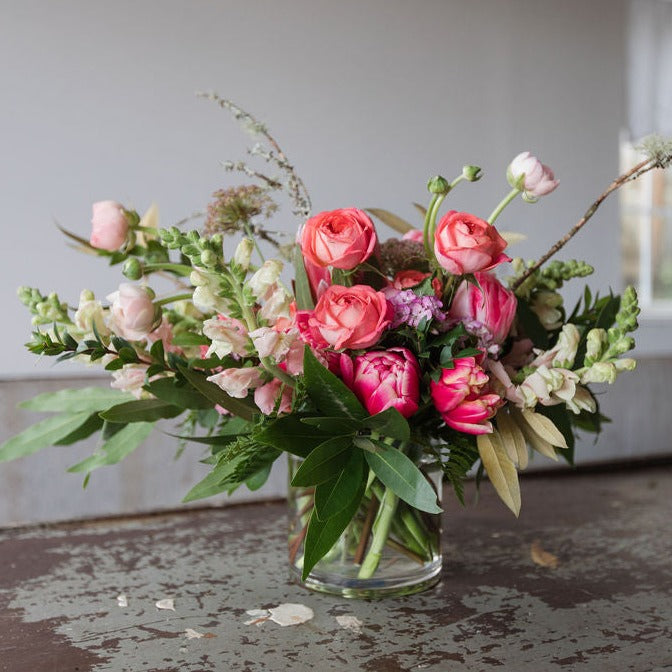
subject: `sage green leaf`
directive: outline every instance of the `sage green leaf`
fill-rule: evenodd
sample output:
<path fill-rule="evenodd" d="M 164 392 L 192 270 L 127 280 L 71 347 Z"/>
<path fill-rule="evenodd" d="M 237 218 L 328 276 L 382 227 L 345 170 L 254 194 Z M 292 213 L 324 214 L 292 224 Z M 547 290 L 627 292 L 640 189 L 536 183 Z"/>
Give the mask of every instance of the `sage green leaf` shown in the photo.
<path fill-rule="evenodd" d="M 413 202 L 413 204 L 416 209 L 421 215 L 424 221 L 425 216 L 426 218 L 427 211 L 426 207 L 416 202 Z"/>
<path fill-rule="evenodd" d="M 307 393 L 319 410 L 327 416 L 334 416 L 358 420 L 366 418 L 368 414 L 352 391 L 336 376 L 321 364 L 312 353 L 311 349 L 307 347 L 304 352 L 304 376 Z"/>
<path fill-rule="evenodd" d="M 400 450 L 382 443 L 377 443 L 379 450 L 375 452 L 363 452 L 370 467 L 380 481 L 400 498 L 414 508 L 430 513 L 439 513 L 443 510 L 437 506 L 437 500 L 435 491 L 417 466 Z"/>
<path fill-rule="evenodd" d="M 244 400 L 233 398 L 215 384 L 207 380 L 207 375 L 193 370 L 185 366 L 177 366 L 180 372 L 195 389 L 214 404 L 218 404 L 235 415 L 247 420 L 252 420 L 257 410 Z"/>
<path fill-rule="evenodd" d="M 295 270 L 295 296 L 298 310 L 312 310 L 315 304 L 313 300 L 309 282 L 304 263 L 300 247 L 296 244 L 293 254 L 293 262 Z"/>
<path fill-rule="evenodd" d="M 340 472 L 348 461 L 354 449 L 351 437 L 336 437 L 326 440 L 315 448 L 305 459 L 296 472 L 290 484 L 295 487 L 308 486 L 319 484 L 331 479 Z"/>
<path fill-rule="evenodd" d="M 214 405 L 210 401 L 192 387 L 188 385 L 178 385 L 175 378 L 162 378 L 154 381 L 143 387 L 156 397 L 170 404 L 188 409 L 210 409 Z"/>
<path fill-rule="evenodd" d="M 347 507 L 334 516 L 323 521 L 319 520 L 314 508 L 309 523 L 304 548 L 304 559 L 302 577 L 304 581 L 317 562 L 326 555 L 336 542 L 355 515 L 359 507 L 365 488 L 365 483 L 363 479 L 358 491 Z"/>
<path fill-rule="evenodd" d="M 404 234 L 416 228 L 410 223 L 398 216 L 384 209 L 374 208 L 366 208 L 366 211 L 375 216 L 385 224 L 394 230 L 402 234 Z"/>
<path fill-rule="evenodd" d="M 100 451 L 69 468 L 68 471 L 73 473 L 82 472 L 88 473 L 100 467 L 116 464 L 135 450 L 150 434 L 154 426 L 152 422 L 137 422 L 126 426 L 118 432 L 103 445 Z"/>
<path fill-rule="evenodd" d="M 56 442 L 52 445 L 70 445 L 89 437 L 96 432 L 102 429 L 104 422 L 97 413 L 92 413 L 79 427 L 69 434 Z"/>
<path fill-rule="evenodd" d="M 519 483 L 516 469 L 514 464 L 500 444 L 498 437 L 493 434 L 482 434 L 477 436 L 477 446 L 483 464 L 488 477 L 500 498 L 517 517 L 520 513 L 521 499 Z"/>
<path fill-rule="evenodd" d="M 100 387 L 89 387 L 77 389 L 65 389 L 54 392 L 46 392 L 20 403 L 19 407 L 32 411 L 72 413 L 86 412 L 91 413 L 104 410 L 114 405 L 135 399 L 132 394 L 110 388 Z"/>
<path fill-rule="evenodd" d="M 230 461 L 221 461 L 216 464 L 212 471 L 203 479 L 192 488 L 182 500 L 185 503 L 209 497 L 229 490 L 231 485 L 226 479 L 232 474 L 238 461 L 234 459 Z"/>
<path fill-rule="evenodd" d="M 121 423 L 153 422 L 160 419 L 173 418 L 185 411 L 184 409 L 165 402 L 159 399 L 142 399 L 123 403 L 114 406 L 99 414 L 107 422 Z"/>
<path fill-rule="evenodd" d="M 352 451 L 350 458 L 341 471 L 336 477 L 316 486 L 314 503 L 315 513 L 319 520 L 323 521 L 337 514 L 349 505 L 360 489 L 366 473 L 364 456 L 361 450 Z"/>
<path fill-rule="evenodd" d="M 75 414 L 65 414 L 47 418 L 31 426 L 0 444 L 0 462 L 8 461 L 34 453 L 43 448 L 53 445 L 58 441 L 67 436 L 83 424 L 89 416 L 89 411 Z"/>
<path fill-rule="evenodd" d="M 263 429 L 255 434 L 255 439 L 261 443 L 272 446 L 279 450 L 304 458 L 319 445 L 333 436 L 322 432 L 317 428 L 307 425 L 302 422 L 304 416 L 293 414 L 280 417 L 264 425 Z"/>
<path fill-rule="evenodd" d="M 389 408 L 384 411 L 365 419 L 362 423 L 363 426 L 382 435 L 401 441 L 408 441 L 410 438 L 410 428 L 407 421 L 399 411 L 395 408 Z"/>

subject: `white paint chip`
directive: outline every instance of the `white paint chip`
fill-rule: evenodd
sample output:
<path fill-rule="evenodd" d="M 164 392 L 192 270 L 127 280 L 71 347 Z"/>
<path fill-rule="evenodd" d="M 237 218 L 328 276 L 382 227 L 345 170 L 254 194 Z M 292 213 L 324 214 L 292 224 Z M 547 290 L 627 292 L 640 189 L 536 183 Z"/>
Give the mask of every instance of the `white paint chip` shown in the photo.
<path fill-rule="evenodd" d="M 255 625 L 260 626 L 269 619 L 270 615 L 268 610 L 264 609 L 251 609 L 246 611 L 246 614 L 252 617 L 252 618 L 244 622 L 245 625 Z"/>
<path fill-rule="evenodd" d="M 191 628 L 187 628 L 185 631 L 186 637 L 188 639 L 199 639 L 204 637 L 204 634 L 197 631 Z"/>
<path fill-rule="evenodd" d="M 312 609 L 301 604 L 289 603 L 283 603 L 274 608 L 269 609 L 270 619 L 281 626 L 298 625 L 314 618 L 314 613 Z"/>
<path fill-rule="evenodd" d="M 175 611 L 174 603 L 174 599 L 169 598 L 158 600 L 155 604 L 156 608 L 163 610 L 170 610 Z"/>
<path fill-rule="evenodd" d="M 128 600 L 126 595 L 122 593 L 118 595 L 116 599 L 117 603 L 120 608 L 124 608 L 128 607 Z"/>
<path fill-rule="evenodd" d="M 339 625 L 344 629 L 352 631 L 357 634 L 361 634 L 361 629 L 364 623 L 354 615 L 340 615 L 335 617 Z"/>

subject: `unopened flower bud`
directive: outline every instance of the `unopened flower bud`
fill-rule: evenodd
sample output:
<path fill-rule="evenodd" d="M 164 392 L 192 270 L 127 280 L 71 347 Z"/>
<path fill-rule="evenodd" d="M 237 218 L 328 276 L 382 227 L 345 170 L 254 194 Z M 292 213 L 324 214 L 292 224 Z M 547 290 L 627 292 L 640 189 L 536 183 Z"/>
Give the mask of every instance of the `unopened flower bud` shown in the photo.
<path fill-rule="evenodd" d="M 201 254 L 201 265 L 210 268 L 216 266 L 217 262 L 217 255 L 209 249 L 205 249 Z"/>
<path fill-rule="evenodd" d="M 272 259 L 265 262 L 253 276 L 247 281 L 247 286 L 256 299 L 263 299 L 271 287 L 275 284 L 278 279 L 283 267 L 282 261 Z"/>
<path fill-rule="evenodd" d="M 450 185 L 446 179 L 441 176 L 434 176 L 428 180 L 427 187 L 429 192 L 433 194 L 447 194 L 450 190 Z"/>
<path fill-rule="evenodd" d="M 586 338 L 586 353 L 584 363 L 589 366 L 600 358 L 607 344 L 608 340 L 607 334 L 605 330 L 596 328 L 589 331 Z"/>
<path fill-rule="evenodd" d="M 467 181 L 474 182 L 480 180 L 482 176 L 482 170 L 480 167 L 472 165 L 464 165 L 462 171 L 462 175 Z"/>
<path fill-rule="evenodd" d="M 139 280 L 143 275 L 143 267 L 140 261 L 134 257 L 130 257 L 124 264 L 122 270 L 123 275 L 127 278 L 131 280 Z"/>
<path fill-rule="evenodd" d="M 627 371 L 633 371 L 636 367 L 636 360 L 632 358 L 623 358 L 614 360 L 614 366 L 618 372 Z"/>
<path fill-rule="evenodd" d="M 243 238 L 238 245 L 234 253 L 233 262 L 243 270 L 247 271 L 249 267 L 254 246 L 253 241 L 249 238 Z"/>
<path fill-rule="evenodd" d="M 613 363 L 607 362 L 596 362 L 585 371 L 581 377 L 581 383 L 585 384 L 590 383 L 607 383 L 611 384 L 615 381 L 617 374 L 617 370 Z"/>
<path fill-rule="evenodd" d="M 528 152 L 522 152 L 515 157 L 507 168 L 507 180 L 512 187 L 524 192 L 522 197 L 529 202 L 534 202 L 540 197 L 550 193 L 558 186 L 558 181 L 554 179 L 553 171 Z"/>

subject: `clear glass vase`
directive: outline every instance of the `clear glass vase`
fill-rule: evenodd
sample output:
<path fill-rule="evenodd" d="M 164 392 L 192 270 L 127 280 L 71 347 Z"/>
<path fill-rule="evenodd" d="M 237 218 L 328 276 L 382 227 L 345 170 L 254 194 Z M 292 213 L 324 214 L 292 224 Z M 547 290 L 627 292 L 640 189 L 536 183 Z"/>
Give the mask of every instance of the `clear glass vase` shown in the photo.
<path fill-rule="evenodd" d="M 313 505 L 313 489 L 289 487 L 289 560 L 291 576 L 294 581 L 312 590 L 352 598 L 376 598 L 406 595 L 426 590 L 439 582 L 442 563 L 440 543 L 441 527 L 441 514 L 429 514 L 414 508 L 385 490 L 381 482 L 374 478 L 363 498 L 356 515 L 332 548 L 315 566 L 305 581 L 302 580 L 304 541 Z M 437 494 L 439 506 L 441 503 L 441 469 L 419 460 L 418 464 Z M 289 483 L 302 461 L 300 458 L 289 455 Z"/>

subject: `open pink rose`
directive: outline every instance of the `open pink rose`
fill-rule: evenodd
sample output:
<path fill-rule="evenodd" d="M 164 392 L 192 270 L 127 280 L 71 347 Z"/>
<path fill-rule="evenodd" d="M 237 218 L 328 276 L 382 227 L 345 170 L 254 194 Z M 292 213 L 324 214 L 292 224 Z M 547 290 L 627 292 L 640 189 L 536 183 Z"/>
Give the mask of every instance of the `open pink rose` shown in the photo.
<path fill-rule="evenodd" d="M 107 297 L 112 303 L 110 310 L 111 314 L 112 330 L 119 335 L 130 340 L 138 340 L 146 337 L 160 320 L 160 311 L 153 303 L 153 293 L 145 287 L 128 283 L 121 283 L 117 291 Z"/>
<path fill-rule="evenodd" d="M 408 349 L 399 347 L 383 351 L 369 351 L 355 358 L 354 362 L 346 355 L 341 355 L 341 374 L 346 384 L 353 390 L 370 414 L 375 414 L 392 407 L 396 408 L 406 419 L 418 410 L 420 369 L 416 359 Z"/>
<path fill-rule="evenodd" d="M 323 293 L 313 311 L 297 315 L 297 325 L 304 341 L 314 348 L 321 349 L 328 347 L 335 349 L 349 348 L 353 349 L 366 348 L 375 344 L 380 338 L 382 333 L 389 325 L 393 316 L 393 311 L 383 293 L 376 291 L 368 285 L 356 285 L 350 288 L 333 284 Z"/>
<path fill-rule="evenodd" d="M 519 154 L 513 159 L 507 170 L 507 179 L 512 186 L 521 188 L 528 199 L 535 199 L 553 192 L 560 182 L 554 179 L 554 173 L 549 167 L 541 163 L 538 158 L 527 151 Z"/>
<path fill-rule="evenodd" d="M 467 281 L 462 281 L 455 294 L 449 312 L 449 317 L 466 322 L 469 329 L 469 323 L 484 326 L 492 336 L 492 342 L 500 344 L 507 338 L 517 307 L 517 301 L 514 293 L 504 287 L 492 274 L 484 272 L 478 272 L 473 275 L 481 288 Z"/>
<path fill-rule="evenodd" d="M 89 243 L 95 248 L 110 251 L 117 251 L 125 242 L 128 234 L 129 224 L 126 214 L 122 205 L 114 201 L 108 200 L 94 203 L 92 207 L 92 230 Z"/>
<path fill-rule="evenodd" d="M 472 357 L 454 359 L 454 369 L 443 369 L 439 381 L 432 381 L 430 385 L 431 396 L 435 406 L 448 426 L 459 431 L 470 434 L 480 434 L 491 433 L 494 429 L 489 421 L 503 402 L 499 395 L 485 392 L 484 389 L 489 380 L 488 376 Z"/>
<path fill-rule="evenodd" d="M 369 258 L 375 249 L 377 239 L 374 225 L 371 219 L 364 211 L 354 208 L 345 208 L 320 213 L 307 220 L 301 233 L 301 248 L 304 256 L 311 263 L 321 267 L 330 266 L 345 270 L 351 270 Z"/>
<path fill-rule="evenodd" d="M 502 252 L 508 245 L 494 227 L 487 222 L 473 215 L 454 211 L 450 211 L 443 216 L 439 222 L 435 231 L 434 250 L 437 260 L 441 266 L 454 275 L 459 275 L 489 270 L 501 263 L 511 259 Z"/>

